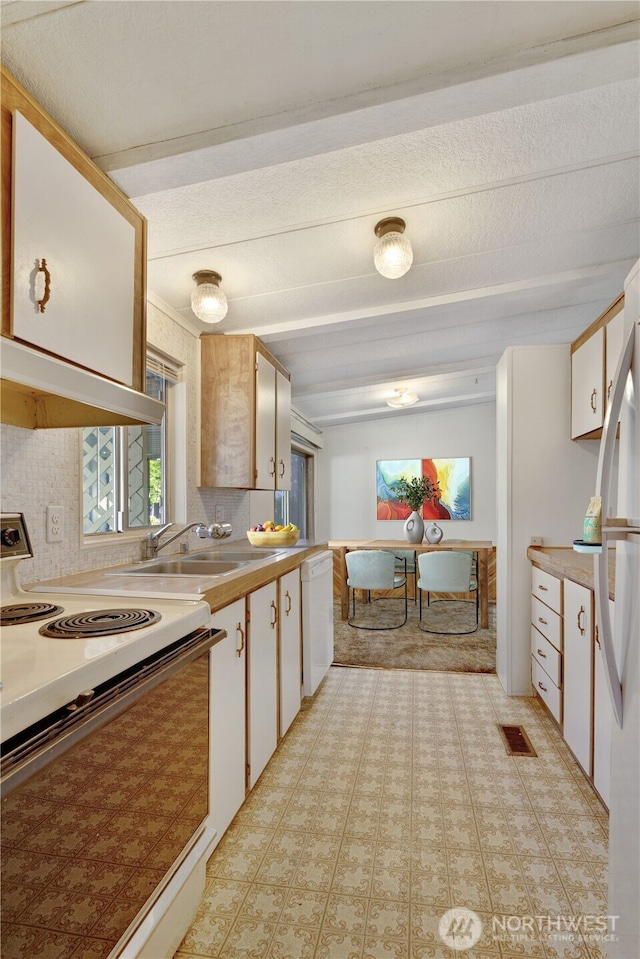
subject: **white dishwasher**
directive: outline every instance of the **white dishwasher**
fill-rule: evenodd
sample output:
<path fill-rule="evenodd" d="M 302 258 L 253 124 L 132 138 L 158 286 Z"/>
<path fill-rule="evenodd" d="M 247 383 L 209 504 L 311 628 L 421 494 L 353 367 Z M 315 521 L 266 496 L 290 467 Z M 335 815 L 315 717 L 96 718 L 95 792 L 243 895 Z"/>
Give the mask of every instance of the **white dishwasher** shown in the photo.
<path fill-rule="evenodd" d="M 333 626 L 333 552 L 323 551 L 313 555 L 301 564 L 303 652 L 303 695 L 312 697 L 333 661 L 334 651 Z"/>

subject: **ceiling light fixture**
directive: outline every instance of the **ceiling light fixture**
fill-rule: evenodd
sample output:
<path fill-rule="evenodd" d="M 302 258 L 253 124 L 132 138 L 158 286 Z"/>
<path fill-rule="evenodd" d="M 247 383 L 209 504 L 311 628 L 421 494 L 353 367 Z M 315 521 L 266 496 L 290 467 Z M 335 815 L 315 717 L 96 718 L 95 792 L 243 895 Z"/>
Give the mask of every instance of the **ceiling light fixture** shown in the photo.
<path fill-rule="evenodd" d="M 399 389 L 396 389 L 393 396 L 386 399 L 386 404 L 392 408 L 404 408 L 415 404 L 419 398 L 417 394 L 407 392 L 406 388 Z"/>
<path fill-rule="evenodd" d="M 374 231 L 379 240 L 374 249 L 374 264 L 379 273 L 386 278 L 398 278 L 404 275 L 411 267 L 413 260 L 413 253 L 410 241 L 404 234 L 406 225 L 404 220 L 398 217 L 389 217 L 378 222 Z"/>
<path fill-rule="evenodd" d="M 224 293 L 219 287 L 222 278 L 217 272 L 210 270 L 200 270 L 193 274 L 193 278 L 196 282 L 197 286 L 191 295 L 191 307 L 195 315 L 204 322 L 211 323 L 218 323 L 226 316 L 228 309 L 227 299 Z"/>

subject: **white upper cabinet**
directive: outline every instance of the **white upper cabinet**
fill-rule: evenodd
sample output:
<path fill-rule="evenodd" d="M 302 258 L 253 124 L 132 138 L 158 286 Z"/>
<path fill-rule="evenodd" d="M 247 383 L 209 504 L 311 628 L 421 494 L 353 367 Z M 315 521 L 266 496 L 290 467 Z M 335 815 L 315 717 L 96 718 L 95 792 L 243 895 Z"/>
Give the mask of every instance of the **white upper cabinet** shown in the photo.
<path fill-rule="evenodd" d="M 622 348 L 624 295 L 620 295 L 608 308 L 571 346 L 571 439 L 600 438 L 608 403 L 608 397 L 619 356 Z"/>
<path fill-rule="evenodd" d="M 604 331 L 601 327 L 572 354 L 572 439 L 584 436 L 602 427 L 604 413 L 603 394 Z"/>
<path fill-rule="evenodd" d="M 135 229 L 17 110 L 13 114 L 12 224 L 13 228 L 12 321 L 13 337 L 129 386 L 133 385 L 134 293 Z"/>
<path fill-rule="evenodd" d="M 2 167 L 1 187 L 3 223 L 1 247 L 3 284 L 2 319 L 1 419 L 3 423 L 28 428 L 89 427 L 161 422 L 165 405 L 145 395 L 146 221 L 125 196 L 4 67 L 1 71 Z"/>

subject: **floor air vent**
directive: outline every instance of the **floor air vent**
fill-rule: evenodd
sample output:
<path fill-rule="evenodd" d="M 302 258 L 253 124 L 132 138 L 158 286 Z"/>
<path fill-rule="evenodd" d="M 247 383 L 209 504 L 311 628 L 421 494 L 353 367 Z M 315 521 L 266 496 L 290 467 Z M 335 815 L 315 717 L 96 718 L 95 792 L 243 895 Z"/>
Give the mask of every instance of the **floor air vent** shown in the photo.
<path fill-rule="evenodd" d="M 507 753 L 511 755 L 536 757 L 537 755 L 530 742 L 522 726 L 514 725 L 499 725 L 498 727 L 505 743 Z"/>

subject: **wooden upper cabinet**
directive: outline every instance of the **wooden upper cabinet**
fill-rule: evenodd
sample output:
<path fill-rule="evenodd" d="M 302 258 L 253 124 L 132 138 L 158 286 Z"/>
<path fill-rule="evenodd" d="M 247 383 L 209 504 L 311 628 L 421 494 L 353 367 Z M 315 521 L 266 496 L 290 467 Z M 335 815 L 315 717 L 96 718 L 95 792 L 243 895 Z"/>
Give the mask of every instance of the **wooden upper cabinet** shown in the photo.
<path fill-rule="evenodd" d="M 571 438 L 600 438 L 608 403 L 608 395 L 617 363 L 622 347 L 624 294 L 621 294 L 593 324 L 571 344 Z"/>
<path fill-rule="evenodd" d="M 94 164 L 5 69 L 2 73 L 2 230 L 3 293 L 2 334 L 28 346 L 133 389 L 144 392 L 146 281 L 146 221 L 110 179 Z"/>
<path fill-rule="evenodd" d="M 290 488 L 290 375 L 254 335 L 236 335 L 204 334 L 201 338 L 201 444 L 200 448 L 201 486 L 273 490 Z"/>

